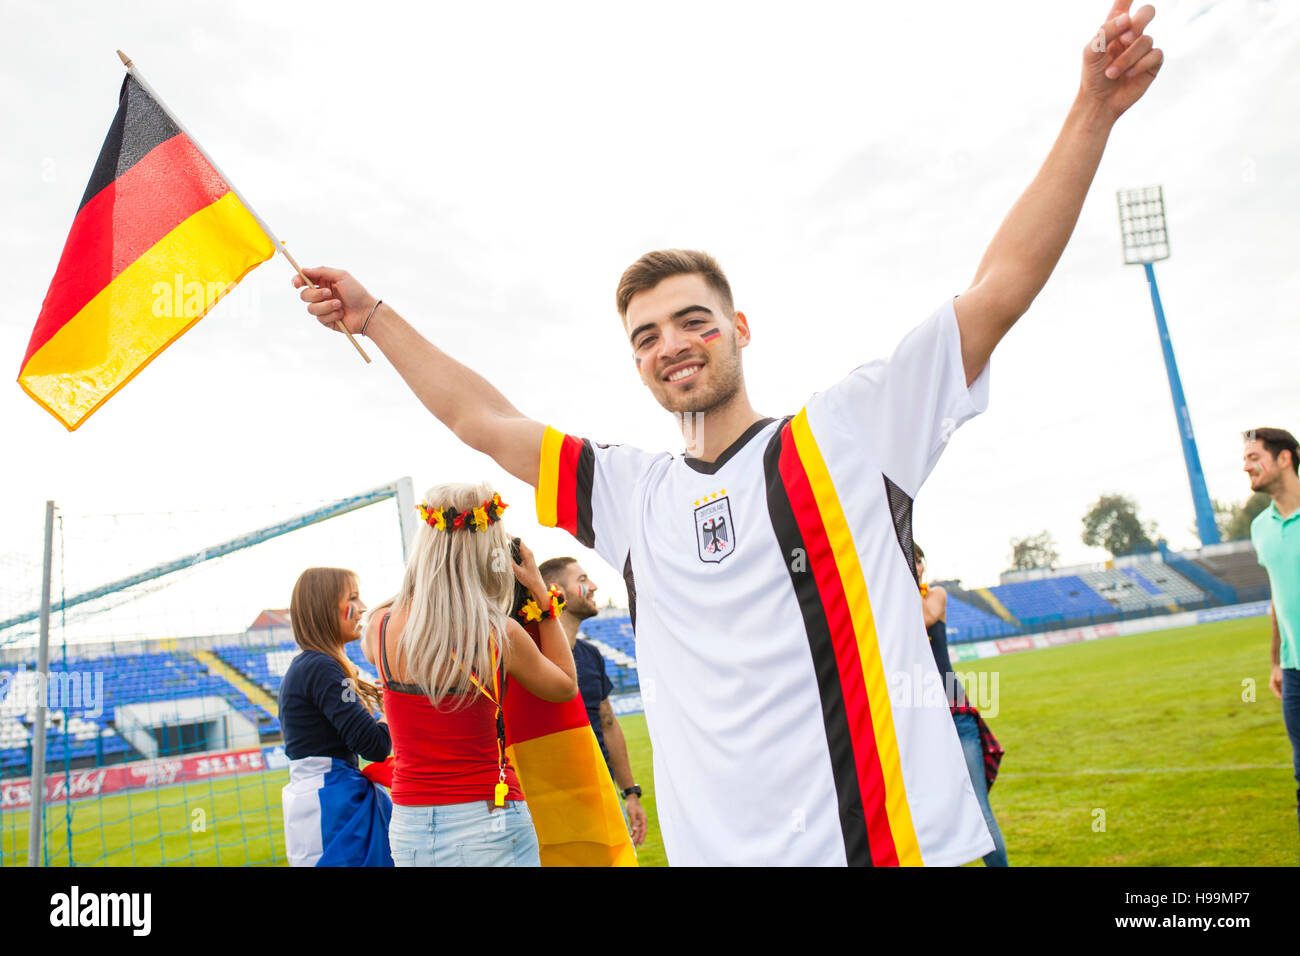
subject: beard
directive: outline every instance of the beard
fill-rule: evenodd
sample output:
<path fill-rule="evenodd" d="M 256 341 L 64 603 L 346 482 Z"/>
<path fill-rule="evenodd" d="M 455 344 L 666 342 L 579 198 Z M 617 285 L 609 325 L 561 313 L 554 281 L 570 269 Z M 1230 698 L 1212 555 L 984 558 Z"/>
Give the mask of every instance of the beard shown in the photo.
<path fill-rule="evenodd" d="M 721 361 L 711 356 L 705 367 L 709 380 L 697 387 L 669 390 L 664 383 L 656 379 L 652 391 L 657 402 L 666 410 L 674 414 L 689 414 L 705 415 L 719 411 L 732 403 L 741 390 L 743 382 L 740 367 L 738 350 L 733 348 L 727 360 Z"/>
<path fill-rule="evenodd" d="M 589 599 L 584 599 L 585 603 L 580 605 L 576 602 L 566 603 L 565 614 L 571 614 L 580 622 L 589 619 L 598 615 L 599 611 Z"/>
<path fill-rule="evenodd" d="M 1276 497 L 1278 493 L 1282 490 L 1281 477 L 1280 474 L 1268 479 L 1261 478 L 1253 479 L 1251 483 L 1252 491 L 1265 494 L 1272 498 Z"/>

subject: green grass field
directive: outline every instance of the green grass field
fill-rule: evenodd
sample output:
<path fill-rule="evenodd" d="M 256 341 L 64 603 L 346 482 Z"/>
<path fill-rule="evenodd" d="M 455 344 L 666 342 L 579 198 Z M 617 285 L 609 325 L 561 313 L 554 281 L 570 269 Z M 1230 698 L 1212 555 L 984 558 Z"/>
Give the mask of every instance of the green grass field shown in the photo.
<path fill-rule="evenodd" d="M 1268 689 L 1268 619 L 1254 618 L 1052 648 L 957 665 L 958 670 L 997 673 L 999 713 L 987 720 L 1007 752 L 991 798 L 1014 866 L 1295 866 L 1300 853 L 1290 755 L 1278 701 Z M 284 865 L 279 791 L 288 774 L 280 771 L 114 796 L 72 805 L 73 861 L 78 865 Z M 621 720 L 651 823 L 649 836 L 639 855 L 643 866 L 667 865 L 656 822 L 649 740 L 643 715 Z M 27 810 L 0 820 L 0 846 L 5 866 L 25 862 Z M 65 808 L 59 805 L 48 808 L 49 856 L 53 865 L 68 863 Z"/>

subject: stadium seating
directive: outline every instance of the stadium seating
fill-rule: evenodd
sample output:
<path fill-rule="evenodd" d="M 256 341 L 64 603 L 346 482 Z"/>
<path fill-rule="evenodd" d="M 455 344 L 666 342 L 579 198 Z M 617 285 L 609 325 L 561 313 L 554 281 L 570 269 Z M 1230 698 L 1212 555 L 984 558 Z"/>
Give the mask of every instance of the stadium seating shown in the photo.
<path fill-rule="evenodd" d="M 1208 604 L 1210 595 L 1166 564 L 1154 561 L 1144 562 L 1140 567 L 1127 567 L 1122 569 L 1123 573 L 1137 582 L 1140 586 L 1149 591 L 1153 588 L 1166 595 L 1183 609 L 1198 609 Z"/>
<path fill-rule="evenodd" d="M 627 693 L 639 689 L 639 675 L 635 659 L 635 639 L 629 615 L 624 614 L 591 618 L 584 622 L 579 632 L 581 637 L 590 641 L 604 655 L 608 675 L 614 686 L 614 693 Z"/>
<path fill-rule="evenodd" d="M 1003 605 L 1025 625 L 1029 626 L 1113 617 L 1116 610 L 1076 575 L 1057 577 L 999 585 L 989 589 Z"/>
<path fill-rule="evenodd" d="M 964 604 L 976 610 L 1000 620 L 995 610 L 982 595 L 975 591 L 964 588 L 959 580 L 951 580 L 949 581 L 936 581 L 931 583 L 943 586 L 947 592 L 950 600 L 956 598 Z"/>
<path fill-rule="evenodd" d="M 1258 562 L 1257 556 L 1253 549 L 1220 554 L 1202 552 L 1192 559 L 1193 563 L 1234 589 L 1238 601 L 1266 600 L 1270 593 L 1270 585 L 1267 572 Z"/>
<path fill-rule="evenodd" d="M 1136 572 L 1124 573 L 1131 569 L 1080 572 L 1078 577 L 1082 581 L 1114 608 L 1122 612 L 1138 613 L 1173 609 L 1177 606 L 1170 595 L 1166 594 L 1151 581 Z"/>
<path fill-rule="evenodd" d="M 1016 627 L 991 613 L 968 603 L 957 597 L 945 586 L 948 592 L 946 631 L 949 643 L 990 639 L 1018 633 Z"/>
<path fill-rule="evenodd" d="M 47 763 L 53 768 L 65 763 L 77 768 L 142 757 L 113 727 L 117 708 L 129 704 L 218 695 L 255 724 L 274 720 L 226 680 L 209 672 L 191 653 L 167 652 L 70 658 L 50 665 L 50 683 L 64 679 L 63 674 L 102 675 L 101 713 L 95 717 L 85 713 L 67 719 L 62 709 L 47 711 Z M 30 763 L 30 736 L 36 708 L 30 707 L 32 671 L 17 671 L 8 682 L 6 697 L 0 704 L 0 717 L 6 728 L 0 740 L 0 770 L 20 770 Z"/>
<path fill-rule="evenodd" d="M 379 677 L 377 668 L 366 659 L 362 650 L 360 641 L 354 641 L 346 644 L 346 652 L 348 657 L 358 668 L 363 678 L 373 683 L 378 682 Z M 289 645 L 296 651 L 296 645 Z"/>

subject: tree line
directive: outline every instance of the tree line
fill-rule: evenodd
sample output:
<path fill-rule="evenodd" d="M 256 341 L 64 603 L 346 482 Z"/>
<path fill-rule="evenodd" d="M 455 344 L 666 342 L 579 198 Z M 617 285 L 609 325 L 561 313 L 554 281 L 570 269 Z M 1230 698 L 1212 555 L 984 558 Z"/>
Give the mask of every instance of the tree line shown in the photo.
<path fill-rule="evenodd" d="M 1101 495 L 1082 517 L 1082 542 L 1088 546 L 1104 548 L 1114 557 L 1154 552 L 1165 539 L 1159 535 L 1156 523 L 1141 521 L 1135 501 L 1126 495 L 1111 493 Z M 1249 539 L 1251 521 L 1269 505 L 1269 496 L 1257 491 L 1242 503 L 1213 501 L 1215 516 L 1222 541 Z M 1054 567 L 1060 558 L 1053 535 L 1045 530 L 1036 534 L 1010 539 L 1010 561 L 1012 570 L 1022 570 Z"/>

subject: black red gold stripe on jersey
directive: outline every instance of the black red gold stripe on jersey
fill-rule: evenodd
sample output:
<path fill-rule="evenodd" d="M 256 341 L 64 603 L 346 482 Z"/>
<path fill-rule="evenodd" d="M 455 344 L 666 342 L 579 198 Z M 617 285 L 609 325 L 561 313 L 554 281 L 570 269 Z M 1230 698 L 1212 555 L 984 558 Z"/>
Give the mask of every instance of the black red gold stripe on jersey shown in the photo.
<path fill-rule="evenodd" d="M 764 462 L 770 515 L 804 620 L 818 685 L 847 861 L 851 865 L 921 865 L 922 860 L 901 773 L 901 760 L 868 590 L 847 520 L 804 411 L 784 423 L 765 450 Z"/>

